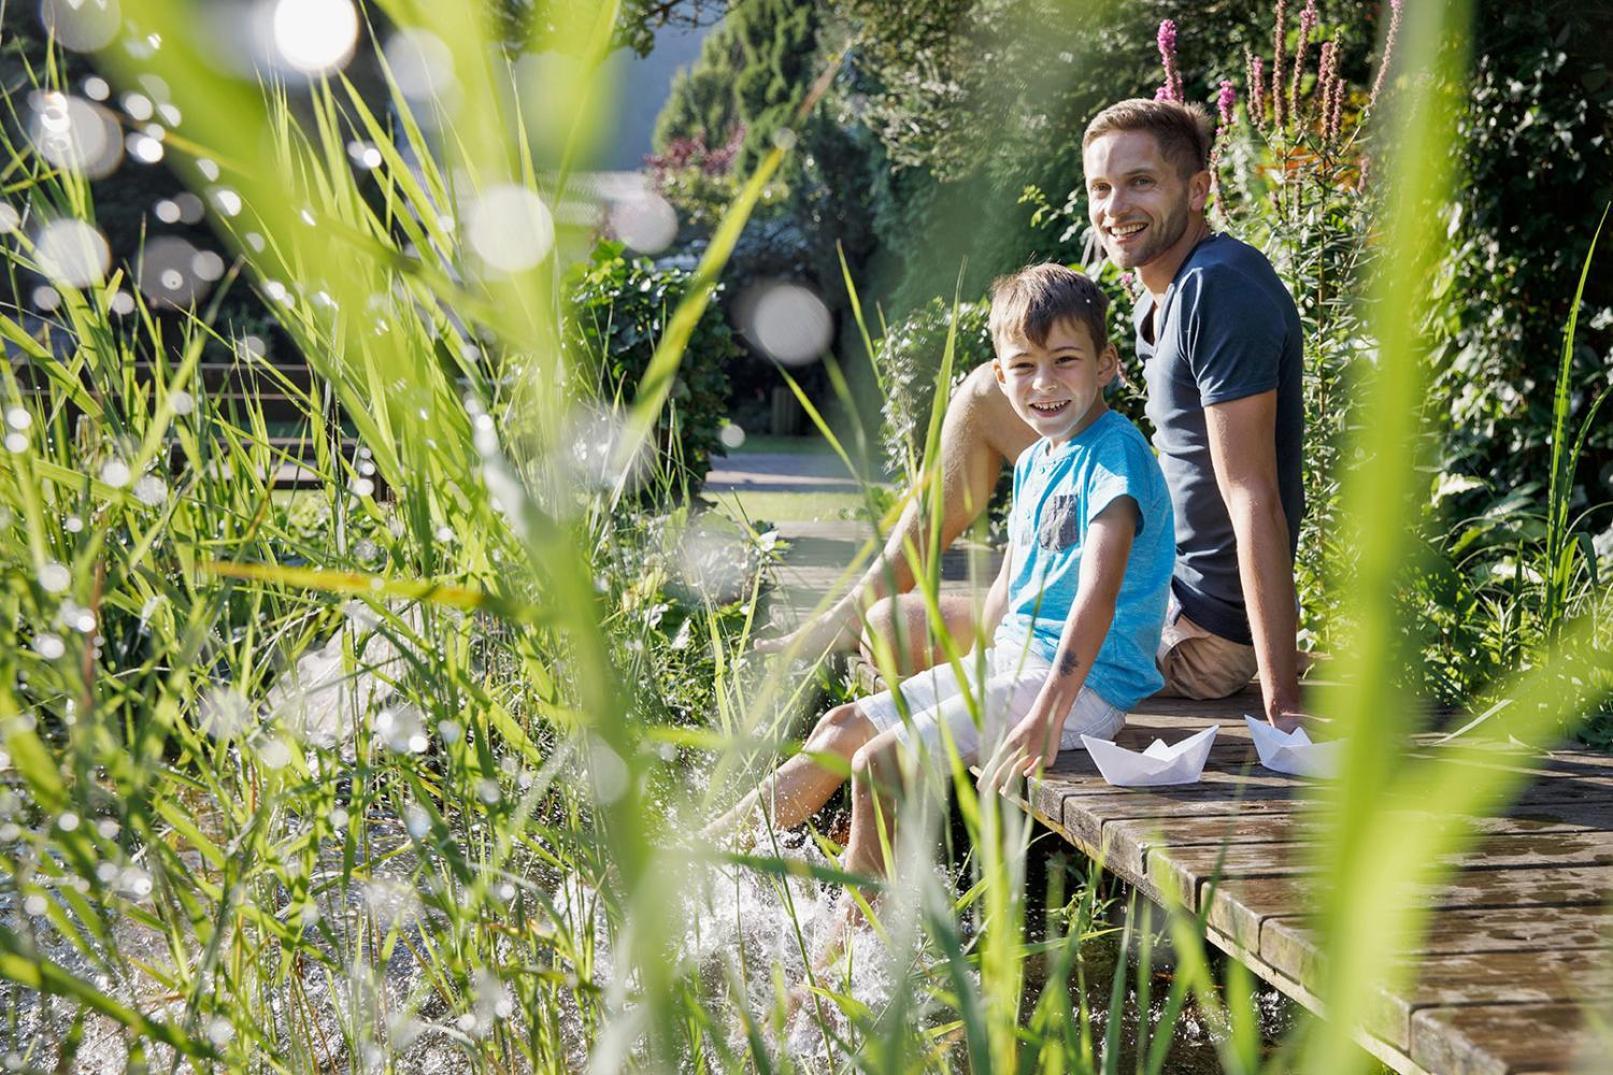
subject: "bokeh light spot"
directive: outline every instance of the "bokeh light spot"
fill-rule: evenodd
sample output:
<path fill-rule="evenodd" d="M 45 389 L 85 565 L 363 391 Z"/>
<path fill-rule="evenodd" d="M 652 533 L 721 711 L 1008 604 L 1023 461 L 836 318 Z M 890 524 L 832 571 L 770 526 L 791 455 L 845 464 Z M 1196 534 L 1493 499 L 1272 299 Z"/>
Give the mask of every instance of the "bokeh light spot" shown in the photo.
<path fill-rule="evenodd" d="M 833 336 L 833 319 L 826 305 L 813 290 L 799 283 L 776 282 L 759 286 L 740 303 L 742 332 L 769 357 L 785 365 L 803 365 L 818 359 L 827 349 Z"/>
<path fill-rule="evenodd" d="M 358 16 L 350 0 L 276 0 L 271 21 L 274 47 L 279 56 L 290 69 L 310 75 L 324 74 L 342 67 L 353 54 L 359 30 Z"/>
<path fill-rule="evenodd" d="M 547 256 L 553 244 L 554 226 L 549 209 L 535 192 L 517 185 L 500 185 L 487 190 L 475 201 L 468 214 L 467 235 L 470 244 L 480 258 L 491 268 L 507 273 L 519 272 L 536 266 Z"/>
<path fill-rule="evenodd" d="M 77 52 L 92 52 L 103 48 L 112 42 L 118 34 L 121 22 L 118 0 L 43 0 L 40 6 L 40 19 L 45 28 L 54 34 L 56 41 L 64 47 Z"/>
<path fill-rule="evenodd" d="M 110 264 L 110 251 L 106 238 L 94 227 L 85 221 L 69 218 L 51 222 L 43 227 L 35 241 L 37 261 L 40 270 L 56 283 L 76 287 L 86 287 L 101 281 Z"/>

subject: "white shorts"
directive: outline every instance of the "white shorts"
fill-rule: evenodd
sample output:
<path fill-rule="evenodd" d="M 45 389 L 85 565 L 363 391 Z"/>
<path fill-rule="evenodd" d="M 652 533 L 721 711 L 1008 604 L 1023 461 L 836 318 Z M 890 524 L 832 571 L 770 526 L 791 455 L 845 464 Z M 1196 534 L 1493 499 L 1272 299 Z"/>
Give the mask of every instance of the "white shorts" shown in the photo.
<path fill-rule="evenodd" d="M 907 678 L 898 687 L 911 721 L 903 722 L 894 691 L 887 690 L 855 702 L 858 710 L 879 732 L 900 728 L 898 739 L 911 748 L 916 738 L 928 751 L 939 752 L 942 746 L 941 725 L 946 725 L 962 760 L 969 765 L 989 756 L 1000 741 L 1029 710 L 1052 668 L 1037 657 L 993 647 L 981 653 L 971 652 L 960 661 L 970 691 L 966 695 L 951 664 L 942 664 Z M 1107 703 L 1098 694 L 1083 685 L 1065 721 L 1060 742 L 1060 750 L 1081 749 L 1081 734 L 1112 740 L 1124 724 L 1126 714 Z M 978 728 L 970 711 L 970 694 L 981 709 Z M 983 691 L 977 687 L 983 664 L 986 677 Z"/>

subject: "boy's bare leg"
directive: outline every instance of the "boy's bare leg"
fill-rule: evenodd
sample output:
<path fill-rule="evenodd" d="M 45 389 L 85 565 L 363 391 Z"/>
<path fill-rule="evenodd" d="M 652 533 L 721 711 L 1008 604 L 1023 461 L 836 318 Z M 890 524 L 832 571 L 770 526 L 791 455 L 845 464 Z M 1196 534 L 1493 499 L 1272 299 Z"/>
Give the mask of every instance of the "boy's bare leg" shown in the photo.
<path fill-rule="evenodd" d="M 765 811 L 775 829 L 793 828 L 808 819 L 824 805 L 845 780 L 841 773 L 825 768 L 808 756 L 808 752 L 832 754 L 850 762 L 860 748 L 875 736 L 875 727 L 852 704 L 832 708 L 821 718 L 804 745 L 803 752 L 789 758 L 731 809 L 705 828 L 702 835 L 708 839 L 719 839 L 735 828 Z"/>
<path fill-rule="evenodd" d="M 894 793 L 901 785 L 898 730 L 892 729 L 873 738 L 854 755 L 852 762 L 852 827 L 842 864 L 847 871 L 877 877 L 888 876 L 888 869 L 881 838 L 894 849 L 896 843 Z"/>
<path fill-rule="evenodd" d="M 1015 413 L 994 379 L 988 363 L 971 372 L 950 399 L 943 423 L 940 445 L 941 548 L 949 547 L 986 509 L 1005 462 L 1013 460 L 1037 437 Z M 849 651 L 859 643 L 861 610 L 871 609 L 880 598 L 908 593 L 915 583 L 906 548 L 909 542 L 923 554 L 931 530 L 915 502 L 910 502 L 887 539 L 884 548 L 850 590 L 824 613 L 785 635 L 756 642 L 760 652 L 778 652 L 794 647 L 800 652 L 814 657 L 825 651 Z M 913 667 L 927 667 L 930 662 L 918 662 Z"/>

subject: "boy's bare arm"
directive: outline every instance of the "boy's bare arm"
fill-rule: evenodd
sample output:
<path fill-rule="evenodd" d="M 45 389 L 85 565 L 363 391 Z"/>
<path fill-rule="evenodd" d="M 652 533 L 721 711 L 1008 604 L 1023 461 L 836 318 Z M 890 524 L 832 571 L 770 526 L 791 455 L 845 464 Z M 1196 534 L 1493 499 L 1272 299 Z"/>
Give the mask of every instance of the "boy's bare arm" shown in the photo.
<path fill-rule="evenodd" d="M 1138 521 L 1138 509 L 1131 497 L 1119 497 L 1094 519 L 1086 535 L 1076 597 L 1062 631 L 1052 669 L 1027 714 L 1013 728 L 981 778 L 981 787 L 999 788 L 1013 773 L 1027 774 L 1051 762 L 1057 755 L 1063 724 L 1110 629 Z"/>

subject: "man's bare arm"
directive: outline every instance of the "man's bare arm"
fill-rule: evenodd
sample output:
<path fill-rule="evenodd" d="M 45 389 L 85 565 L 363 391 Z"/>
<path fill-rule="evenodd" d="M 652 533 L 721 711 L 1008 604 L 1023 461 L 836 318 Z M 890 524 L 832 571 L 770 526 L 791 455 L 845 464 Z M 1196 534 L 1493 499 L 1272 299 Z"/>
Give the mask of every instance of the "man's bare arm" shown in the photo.
<path fill-rule="evenodd" d="M 1275 449 L 1276 395 L 1275 390 L 1205 407 L 1209 447 L 1215 476 L 1235 532 L 1240 577 L 1258 665 L 1258 671 L 1267 718 L 1282 727 L 1292 727 L 1300 712 L 1296 650 L 1297 612 L 1289 530 L 1281 502 Z"/>

